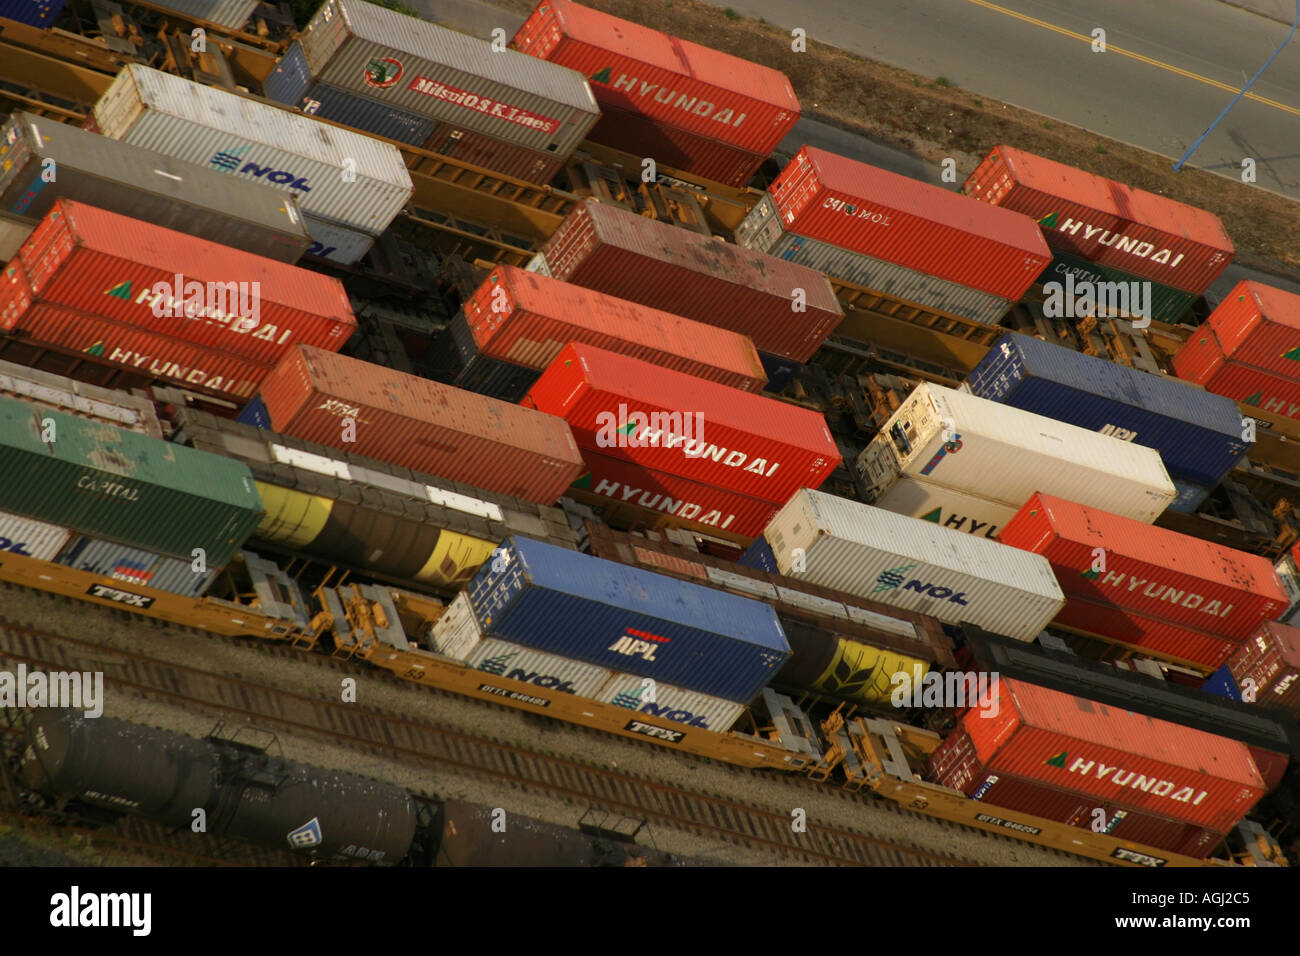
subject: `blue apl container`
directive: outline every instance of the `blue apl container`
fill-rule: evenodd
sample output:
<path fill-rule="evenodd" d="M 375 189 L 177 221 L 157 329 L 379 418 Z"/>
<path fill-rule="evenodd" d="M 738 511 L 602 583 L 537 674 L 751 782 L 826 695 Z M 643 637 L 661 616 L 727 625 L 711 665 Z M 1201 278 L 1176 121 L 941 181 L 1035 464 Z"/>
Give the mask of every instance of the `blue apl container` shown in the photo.
<path fill-rule="evenodd" d="M 24 24 L 40 28 L 47 28 L 53 25 L 54 21 L 65 6 L 66 0 L 0 0 L 0 16 Z"/>
<path fill-rule="evenodd" d="M 970 374 L 966 383 L 975 395 L 1084 428 L 1115 435 L 1159 451 L 1170 476 L 1208 488 L 1214 487 L 1242 458 L 1250 447 L 1242 439 L 1241 415 L 1234 401 L 1168 378 L 1130 368 L 1014 332 L 1000 339 Z"/>
<path fill-rule="evenodd" d="M 466 589 L 473 611 L 485 635 L 739 703 L 749 703 L 791 657 L 790 648 L 774 610 L 764 603 L 528 539 L 512 537 L 481 567 Z"/>

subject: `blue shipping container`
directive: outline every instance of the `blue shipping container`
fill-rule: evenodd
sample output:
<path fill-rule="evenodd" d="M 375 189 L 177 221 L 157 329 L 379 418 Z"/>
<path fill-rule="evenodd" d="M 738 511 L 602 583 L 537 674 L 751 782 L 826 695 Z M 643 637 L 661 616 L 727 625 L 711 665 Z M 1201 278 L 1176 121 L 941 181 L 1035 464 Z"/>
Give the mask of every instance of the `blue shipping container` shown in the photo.
<path fill-rule="evenodd" d="M 437 124 L 431 119 L 391 107 L 374 100 L 316 82 L 297 103 L 304 114 L 321 117 L 380 137 L 422 147 L 429 141 Z"/>
<path fill-rule="evenodd" d="M 1228 666 L 1224 665 L 1210 676 L 1202 686 L 1202 691 L 1238 701 L 1242 700 L 1240 692 Z"/>
<path fill-rule="evenodd" d="M 1013 332 L 1000 339 L 969 375 L 967 383 L 975 395 L 1091 430 L 1113 434 L 1159 451 L 1170 476 L 1212 489 L 1236 465 L 1250 447 L 1242 438 L 1241 416 L 1234 401 L 1164 377 L 1123 366 Z"/>
<path fill-rule="evenodd" d="M 773 552 L 765 537 L 759 536 L 741 556 L 738 563 L 742 565 L 775 574 L 780 572 Z"/>
<path fill-rule="evenodd" d="M 1168 507 L 1170 511 L 1185 514 L 1194 514 L 1210 495 L 1213 489 L 1209 488 L 1177 478 L 1171 478 L 1178 495 Z"/>
<path fill-rule="evenodd" d="M 260 395 L 254 397 L 236 418 L 237 422 L 250 425 L 267 430 L 272 428 L 268 412 Z"/>
<path fill-rule="evenodd" d="M 265 96 L 274 101 L 290 105 L 298 105 L 311 86 L 312 77 L 301 45 L 295 41 L 281 58 L 274 69 L 263 82 L 263 91 Z"/>
<path fill-rule="evenodd" d="M 739 703 L 749 703 L 792 655 L 775 611 L 764 603 L 528 539 L 511 537 L 504 542 L 497 557 L 483 565 L 465 590 L 483 634 Z"/>
<path fill-rule="evenodd" d="M 759 352 L 760 361 L 768 380 L 765 390 L 775 393 L 779 392 L 789 385 L 801 368 L 802 364 L 780 356 Z"/>
<path fill-rule="evenodd" d="M 47 28 L 51 26 L 65 5 L 66 0 L 0 0 L 0 16 L 24 24 L 40 28 Z"/>
<path fill-rule="evenodd" d="M 440 379 L 462 389 L 516 404 L 522 400 L 542 373 L 538 370 L 488 356 L 480 352 L 463 313 L 459 313 L 448 325 L 448 335 L 444 337 Z"/>

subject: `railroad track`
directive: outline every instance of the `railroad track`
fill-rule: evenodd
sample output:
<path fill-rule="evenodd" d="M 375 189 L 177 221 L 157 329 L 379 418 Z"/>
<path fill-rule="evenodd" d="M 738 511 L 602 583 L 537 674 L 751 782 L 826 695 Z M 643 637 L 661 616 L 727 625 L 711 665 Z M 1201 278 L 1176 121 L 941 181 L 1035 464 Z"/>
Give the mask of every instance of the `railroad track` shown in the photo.
<path fill-rule="evenodd" d="M 82 640 L 5 623 L 0 629 L 0 657 L 51 670 L 103 670 L 107 687 L 173 703 L 216 711 L 228 718 L 242 718 L 263 728 L 327 739 L 361 751 L 403 758 L 441 768 L 451 768 L 581 805 L 635 817 L 742 846 L 772 852 L 791 862 L 845 865 L 910 866 L 975 865 L 978 861 L 930 852 L 848 829 L 808 822 L 806 832 L 794 832 L 790 810 L 775 811 L 727 797 L 685 790 L 651 779 L 557 755 L 540 753 L 492 738 L 425 724 L 408 718 L 381 714 L 358 705 L 309 697 L 238 676 L 220 674 Z M 309 658 L 346 673 L 361 673 L 355 666 L 329 658 Z M 286 648 L 264 647 L 264 651 L 302 659 L 304 655 Z M 799 787 L 792 791 L 792 806 L 798 803 Z"/>

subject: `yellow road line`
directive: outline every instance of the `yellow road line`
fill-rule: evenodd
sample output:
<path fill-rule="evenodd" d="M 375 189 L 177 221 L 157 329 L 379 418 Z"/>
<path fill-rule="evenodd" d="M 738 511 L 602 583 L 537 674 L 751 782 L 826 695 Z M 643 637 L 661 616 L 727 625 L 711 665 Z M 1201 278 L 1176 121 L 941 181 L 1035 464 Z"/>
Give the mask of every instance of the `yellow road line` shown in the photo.
<path fill-rule="evenodd" d="M 1147 64 L 1234 94 L 1241 89 L 1140 54 L 1114 46 L 1108 42 L 1106 46 L 1106 53 L 1117 53 Z M 990 10 L 1092 45 L 1093 38 L 984 0 L 967 0 L 972 3 Z M 1244 98 L 1296 115 L 1300 115 L 1300 109 L 1259 95 L 1249 91 Z"/>

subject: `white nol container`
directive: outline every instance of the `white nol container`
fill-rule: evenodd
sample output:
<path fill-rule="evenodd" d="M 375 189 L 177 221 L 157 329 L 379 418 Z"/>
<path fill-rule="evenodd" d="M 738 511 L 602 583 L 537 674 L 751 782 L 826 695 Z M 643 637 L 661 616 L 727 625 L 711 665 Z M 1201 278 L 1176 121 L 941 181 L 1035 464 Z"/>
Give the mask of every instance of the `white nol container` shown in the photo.
<path fill-rule="evenodd" d="M 0 553 L 12 553 L 51 562 L 68 541 L 71 533 L 67 528 L 0 511 Z"/>
<path fill-rule="evenodd" d="M 690 691 L 626 673 L 618 673 L 592 696 L 601 701 L 623 707 L 649 718 L 655 718 L 685 725 L 683 729 L 691 727 L 720 733 L 728 731 L 744 710 L 744 704 Z"/>
<path fill-rule="evenodd" d="M 610 680 L 614 671 L 497 639 L 487 639 L 480 643 L 466 661 L 466 665 L 492 675 L 533 685 L 540 691 L 551 691 L 592 698 Z"/>

